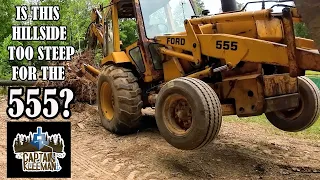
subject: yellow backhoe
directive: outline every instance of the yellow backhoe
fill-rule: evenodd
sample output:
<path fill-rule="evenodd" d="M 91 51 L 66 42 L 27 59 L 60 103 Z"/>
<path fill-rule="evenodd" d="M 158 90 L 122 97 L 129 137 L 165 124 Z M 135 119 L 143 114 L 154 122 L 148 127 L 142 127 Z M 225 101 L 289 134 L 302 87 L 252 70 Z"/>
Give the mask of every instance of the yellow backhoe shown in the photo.
<path fill-rule="evenodd" d="M 195 14 L 195 7 L 192 0 L 114 0 L 107 6 L 93 9 L 89 35 L 89 48 L 101 47 L 104 55 L 100 71 L 89 65 L 83 65 L 82 74 L 89 74 L 92 80 L 97 81 L 99 112 L 103 126 L 108 130 L 117 134 L 126 134 L 134 132 L 139 126 L 142 108 L 151 106 L 155 107 L 155 118 L 160 132 L 167 142 L 179 149 L 190 150 L 200 148 L 211 142 L 218 135 L 223 115 L 235 115 L 243 117 L 260 115 L 264 113 L 270 122 L 279 129 L 292 132 L 301 131 L 311 126 L 319 117 L 320 92 L 318 88 L 311 80 L 304 76 L 306 70 L 320 71 L 320 56 L 314 40 L 295 37 L 294 23 L 303 21 L 299 6 L 303 10 L 302 14 L 307 16 L 307 25 L 311 25 L 311 30 L 319 42 L 318 27 L 310 17 L 319 18 L 319 9 L 315 10 L 316 17 L 309 15 L 305 7 L 307 1 L 297 1 L 298 10 L 295 6 L 280 4 L 285 1 L 276 1 L 278 6 L 283 7 L 282 12 L 274 12 L 273 8 L 250 11 L 236 10 L 235 0 L 221 0 L 223 13 L 209 16 L 206 10 L 200 15 Z M 137 27 L 138 41 L 127 47 L 121 47 L 119 20 L 128 18 L 136 21 Z M 314 4 L 319 8 L 319 2 L 313 0 Z"/>

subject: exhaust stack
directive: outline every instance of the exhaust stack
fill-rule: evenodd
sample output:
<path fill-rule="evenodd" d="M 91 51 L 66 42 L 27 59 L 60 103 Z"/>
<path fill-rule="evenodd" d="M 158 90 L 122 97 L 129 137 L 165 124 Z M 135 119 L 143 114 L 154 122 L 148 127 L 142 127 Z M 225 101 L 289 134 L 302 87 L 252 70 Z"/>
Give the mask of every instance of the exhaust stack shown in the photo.
<path fill-rule="evenodd" d="M 221 0 L 222 11 L 224 12 L 235 11 L 237 10 L 236 0 Z"/>

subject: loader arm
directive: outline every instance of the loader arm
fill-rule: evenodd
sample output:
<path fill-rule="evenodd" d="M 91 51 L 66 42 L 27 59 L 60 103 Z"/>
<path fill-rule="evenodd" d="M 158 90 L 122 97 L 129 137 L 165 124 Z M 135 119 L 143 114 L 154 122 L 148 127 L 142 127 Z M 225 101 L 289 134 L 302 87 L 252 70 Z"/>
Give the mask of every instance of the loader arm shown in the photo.
<path fill-rule="evenodd" d="M 271 64 L 281 66 L 289 66 L 288 54 L 287 53 L 288 49 L 286 45 L 267 41 L 232 35 L 222 34 L 202 34 L 197 36 L 201 47 L 206 47 L 201 49 L 201 54 L 212 57 L 220 59 L 224 59 L 226 64 L 227 64 L 231 67 L 235 67 L 240 61 L 242 61 Z M 296 55 L 298 64 L 301 69 L 308 70 L 313 70 L 320 71 L 320 57 L 319 53 L 311 50 L 301 49 L 303 48 L 297 48 Z M 191 43 L 187 40 L 189 36 L 164 36 L 158 38 L 160 44 L 166 45 L 185 50 L 186 51 L 192 51 L 193 48 Z M 188 61 L 196 62 L 195 58 L 191 55 L 188 55 L 163 48 L 159 50 L 164 54 L 175 56 Z M 182 42 L 187 42 L 183 45 L 179 44 L 171 44 L 171 39 L 178 40 Z M 262 58 L 261 53 L 264 53 Z"/>
<path fill-rule="evenodd" d="M 98 43 L 101 45 L 103 45 L 104 29 L 102 21 L 102 17 L 99 11 L 95 8 L 93 8 L 91 12 L 91 23 L 88 28 L 87 37 L 88 42 L 89 40 L 89 48 L 94 49 L 97 43 Z"/>
<path fill-rule="evenodd" d="M 230 68 L 235 68 L 240 61 L 268 64 L 280 66 L 289 67 L 289 72 L 292 77 L 296 77 L 303 74 L 302 70 L 313 70 L 320 71 L 320 54 L 316 51 L 314 41 L 301 38 L 296 38 L 294 33 L 293 22 L 301 18 L 295 8 L 285 8 L 280 16 L 273 14 L 271 9 L 262 10 L 253 12 L 238 12 L 200 18 L 196 18 L 189 20 L 185 20 L 185 27 L 186 31 L 185 35 L 175 35 L 159 36 L 155 38 L 157 42 L 167 47 L 171 47 L 183 50 L 185 52 L 191 52 L 191 55 L 175 51 L 169 48 L 161 47 L 160 51 L 162 54 L 186 60 L 197 64 L 201 64 L 201 55 L 203 55 L 224 60 L 226 65 Z M 278 20 L 281 27 L 281 33 L 283 37 L 279 42 L 275 42 L 258 39 L 235 35 L 225 34 L 204 34 L 201 28 L 202 25 L 237 21 L 247 21 L 252 18 L 256 21 L 267 21 Z"/>
<path fill-rule="evenodd" d="M 99 24 L 94 24 L 94 23 L 90 25 L 90 35 L 96 37 L 97 37 L 98 42 L 102 45 L 103 43 L 103 27 Z"/>

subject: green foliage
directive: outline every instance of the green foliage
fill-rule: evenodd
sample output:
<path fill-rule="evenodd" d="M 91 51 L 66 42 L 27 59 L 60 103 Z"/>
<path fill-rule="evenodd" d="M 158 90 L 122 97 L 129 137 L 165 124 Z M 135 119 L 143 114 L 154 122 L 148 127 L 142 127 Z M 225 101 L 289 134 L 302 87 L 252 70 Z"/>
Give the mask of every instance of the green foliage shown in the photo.
<path fill-rule="evenodd" d="M 195 4 L 197 14 L 201 14 L 202 12 L 205 8 L 204 2 L 201 0 L 193 0 L 194 2 L 194 6 Z"/>
<path fill-rule="evenodd" d="M 79 50 L 86 48 L 85 36 L 89 25 L 91 21 L 91 11 L 93 7 L 97 7 L 103 2 L 108 2 L 104 0 L 45 0 L 40 3 L 40 5 L 59 5 L 60 9 L 60 21 L 38 22 L 32 22 L 36 25 L 44 25 L 67 26 L 67 34 L 68 38 L 66 42 L 58 41 L 60 42 L 46 42 L 47 45 L 52 45 L 50 44 L 59 45 L 70 45 L 74 46 L 74 47 Z"/>
<path fill-rule="evenodd" d="M 0 87 L 0 95 L 7 95 L 8 89 L 7 91 L 7 87 Z"/>
<path fill-rule="evenodd" d="M 22 0 L 9 0 L 11 1 L 5 0 L 0 0 L 0 30 L 1 28 L 0 35 L 0 42 L 1 42 L 7 37 L 11 34 L 11 27 L 13 23 L 13 21 L 15 17 L 15 5 L 22 4 Z"/>
<path fill-rule="evenodd" d="M 278 129 L 271 124 L 267 119 L 265 115 L 260 115 L 262 116 L 256 116 L 240 118 L 236 116 L 227 116 L 223 117 L 223 120 L 227 122 L 244 122 L 248 124 L 258 124 L 262 126 L 267 131 L 273 134 L 283 136 L 288 136 L 300 138 L 305 139 L 319 139 L 320 137 L 320 119 L 318 119 L 316 123 L 309 128 L 303 131 L 297 132 L 286 132 Z"/>
<path fill-rule="evenodd" d="M 306 26 L 304 23 L 295 23 L 294 27 L 296 36 L 299 37 L 306 38 L 310 38 L 310 35 Z"/>
<path fill-rule="evenodd" d="M 8 46 L 20 46 L 23 44 L 21 43 L 16 41 L 12 41 L 11 38 L 12 38 L 10 34 L 9 36 L 4 39 L 0 48 L 0 79 L 9 79 L 11 74 L 11 66 L 19 66 L 27 63 L 27 61 L 26 60 L 20 61 L 17 60 L 13 61 L 9 61 L 9 51 L 7 50 Z"/>
<path fill-rule="evenodd" d="M 12 45 L 30 46 L 34 47 L 35 52 L 33 60 L 29 64 L 39 66 L 47 63 L 45 61 L 37 61 L 37 55 L 36 50 L 37 46 L 42 45 L 70 45 L 75 47 L 76 49 L 81 50 L 86 47 L 85 36 L 88 27 L 91 21 L 90 17 L 92 7 L 98 7 L 101 3 L 107 4 L 109 0 L 43 0 L 39 1 L 29 0 L 0 0 L 0 47 L 0 79 L 6 78 L 10 78 L 11 65 L 19 65 L 28 64 L 28 61 L 22 61 L 18 62 L 17 60 L 9 62 L 8 57 L 8 53 L 7 46 Z M 33 26 L 48 25 L 63 26 L 67 26 L 67 41 L 43 41 L 39 42 L 35 41 L 25 41 L 21 42 L 15 41 L 11 41 L 11 25 L 24 24 L 22 23 Z M 28 6 L 36 4 L 43 5 L 60 5 L 60 21 L 37 21 L 15 22 L 15 5 L 26 5 Z"/>
<path fill-rule="evenodd" d="M 136 21 L 132 19 L 122 19 L 124 20 L 120 20 L 119 27 L 120 25 L 120 38 L 122 42 L 124 47 L 126 47 L 132 44 L 138 40 L 137 32 L 137 28 Z"/>
<path fill-rule="evenodd" d="M 10 0 L 12 1 L 4 0 L 0 0 L 0 30 L 1 28 L 0 35 L 0 79 L 9 79 L 10 77 L 11 65 L 15 63 L 17 63 L 18 64 L 22 62 L 15 62 L 11 61 L 11 62 L 8 61 L 9 55 L 7 48 L 8 46 L 17 45 L 23 45 L 20 43 L 11 41 L 11 27 L 14 23 L 15 15 L 15 5 L 19 5 L 22 4 L 22 0 Z"/>

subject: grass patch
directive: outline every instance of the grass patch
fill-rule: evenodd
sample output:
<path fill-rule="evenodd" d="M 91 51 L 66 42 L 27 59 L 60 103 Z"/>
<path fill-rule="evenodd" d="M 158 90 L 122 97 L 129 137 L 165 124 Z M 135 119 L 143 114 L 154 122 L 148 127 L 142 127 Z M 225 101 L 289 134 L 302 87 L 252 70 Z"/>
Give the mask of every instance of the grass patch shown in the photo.
<path fill-rule="evenodd" d="M 271 133 L 278 135 L 286 135 L 288 136 L 301 138 L 306 139 L 304 138 L 311 139 L 320 139 L 320 117 L 318 120 L 314 125 L 303 131 L 297 132 L 287 132 L 280 130 L 275 127 L 269 122 L 265 116 L 266 115 L 262 115 L 260 116 L 256 116 L 250 117 L 240 118 L 236 116 L 228 116 L 224 117 L 224 120 L 228 122 L 237 122 L 242 121 L 240 122 L 254 123 L 262 125 L 269 129 Z"/>
<path fill-rule="evenodd" d="M 7 88 L 5 87 L 0 87 L 0 95 L 7 95 Z"/>
<path fill-rule="evenodd" d="M 320 72 L 314 71 L 306 71 L 306 73 L 304 74 L 309 75 L 320 75 Z"/>

